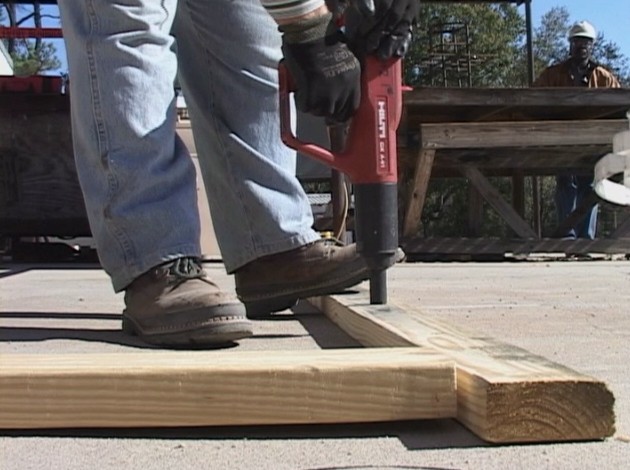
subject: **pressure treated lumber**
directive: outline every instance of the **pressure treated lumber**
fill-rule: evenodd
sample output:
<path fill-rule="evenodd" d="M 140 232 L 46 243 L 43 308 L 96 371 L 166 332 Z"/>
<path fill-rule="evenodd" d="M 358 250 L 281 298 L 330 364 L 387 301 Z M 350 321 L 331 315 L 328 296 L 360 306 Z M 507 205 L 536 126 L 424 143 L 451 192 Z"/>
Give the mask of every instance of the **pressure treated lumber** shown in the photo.
<path fill-rule="evenodd" d="M 405 349 L 237 352 L 160 352 L 111 354 L 55 355 L 4 355 L 0 357 L 0 429 L 121 427 L 155 427 L 369 422 L 454 417 L 456 413 L 454 364 L 433 351 L 411 348 Z"/>
<path fill-rule="evenodd" d="M 394 305 L 370 305 L 367 293 L 363 291 L 357 294 L 312 298 L 312 303 L 363 345 L 368 347 L 419 346 L 439 352 L 455 361 L 456 367 L 458 406 L 457 419 L 483 440 L 499 443 L 592 440 L 611 436 L 614 432 L 614 397 L 604 383 L 516 347 L 502 343 L 491 338 L 469 333 L 433 319 L 410 307 L 401 308 Z"/>

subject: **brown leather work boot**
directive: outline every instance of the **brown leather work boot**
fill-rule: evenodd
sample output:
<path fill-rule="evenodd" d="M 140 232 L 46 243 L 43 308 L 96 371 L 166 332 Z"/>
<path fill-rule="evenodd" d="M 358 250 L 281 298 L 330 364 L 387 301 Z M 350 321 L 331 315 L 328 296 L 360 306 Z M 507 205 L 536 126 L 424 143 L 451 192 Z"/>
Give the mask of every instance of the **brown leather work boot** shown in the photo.
<path fill-rule="evenodd" d="M 323 239 L 293 250 L 260 258 L 235 271 L 236 293 L 247 309 L 247 316 L 251 318 L 262 317 L 292 307 L 299 299 L 340 292 L 369 278 L 370 272 L 364 259 L 357 253 L 355 244 L 344 245 L 335 240 Z M 405 255 L 400 251 L 391 259 L 391 266 Z"/>
<path fill-rule="evenodd" d="M 132 334 L 136 334 L 148 343 L 168 347 L 199 346 L 221 346 L 253 335 L 252 326 L 246 317 L 244 306 L 233 296 L 221 291 L 217 286 L 206 278 L 206 274 L 199 260 L 191 257 L 183 257 L 156 267 L 139 277 L 127 288 L 124 296 L 126 307 L 123 313 L 123 331 Z"/>

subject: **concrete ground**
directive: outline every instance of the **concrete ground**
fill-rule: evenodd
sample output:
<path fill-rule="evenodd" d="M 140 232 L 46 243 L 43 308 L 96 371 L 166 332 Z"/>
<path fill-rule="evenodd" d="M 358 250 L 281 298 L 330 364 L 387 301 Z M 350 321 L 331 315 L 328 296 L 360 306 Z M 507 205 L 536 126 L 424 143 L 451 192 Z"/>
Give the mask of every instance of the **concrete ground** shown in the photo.
<path fill-rule="evenodd" d="M 402 263 L 389 271 L 389 295 L 392 302 L 419 306 L 425 313 L 518 346 L 606 382 L 616 397 L 617 431 L 614 437 L 598 442 L 496 446 L 486 444 L 452 420 L 372 424 L 128 430 L 0 431 L 0 470 L 27 469 L 251 469 L 551 469 L 630 469 L 630 261 L 557 262 L 473 263 Z M 97 267 L 82 265 L 4 265 L 0 270 L 0 366 L 4 355 L 20 352 L 38 354 L 152 351 L 140 342 L 119 332 L 122 297 L 113 295 L 106 275 Z M 358 347 L 352 340 L 312 309 L 297 307 L 296 313 L 286 312 L 277 320 L 255 322 L 255 337 L 241 342 L 239 349 L 300 349 Z M 233 288 L 233 279 L 225 275 L 222 264 L 212 263 L 206 266 L 212 277 L 225 288 Z"/>

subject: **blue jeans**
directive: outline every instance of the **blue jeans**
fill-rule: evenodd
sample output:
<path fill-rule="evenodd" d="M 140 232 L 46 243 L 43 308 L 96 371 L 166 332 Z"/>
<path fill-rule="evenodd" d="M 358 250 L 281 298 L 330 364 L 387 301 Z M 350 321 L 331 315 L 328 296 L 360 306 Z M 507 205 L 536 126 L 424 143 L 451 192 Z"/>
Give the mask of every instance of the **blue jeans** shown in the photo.
<path fill-rule="evenodd" d="M 187 149 L 177 135 L 174 83 L 178 66 L 179 76 L 190 114 L 199 161 L 208 196 L 214 228 L 228 273 L 257 258 L 301 246 L 320 238 L 312 228 L 313 219 L 308 199 L 295 175 L 296 154 L 281 143 L 278 113 L 277 64 L 281 56 L 278 27 L 257 0 L 59 0 L 69 65 L 71 107 L 75 158 L 93 235 L 103 268 L 110 275 L 115 291 L 119 291 L 148 269 L 179 256 L 200 256 L 200 231 L 194 167 Z"/>
<path fill-rule="evenodd" d="M 581 205 L 586 196 L 591 192 L 593 178 L 589 176 L 561 175 L 556 177 L 556 186 L 555 199 L 559 222 L 561 222 L 572 212 Z M 573 228 L 566 233 L 563 237 L 576 239 L 576 237 L 594 239 L 596 236 L 597 224 L 598 206 L 596 203 L 587 213 L 583 219 Z"/>

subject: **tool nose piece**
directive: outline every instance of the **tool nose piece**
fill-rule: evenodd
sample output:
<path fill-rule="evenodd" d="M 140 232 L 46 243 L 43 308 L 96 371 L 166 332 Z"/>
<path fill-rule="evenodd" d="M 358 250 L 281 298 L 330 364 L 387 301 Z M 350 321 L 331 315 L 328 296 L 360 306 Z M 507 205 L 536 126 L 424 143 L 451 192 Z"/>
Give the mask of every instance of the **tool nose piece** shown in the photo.
<path fill-rule="evenodd" d="M 386 270 L 374 270 L 369 280 L 370 304 L 382 305 L 387 303 L 387 274 Z"/>

